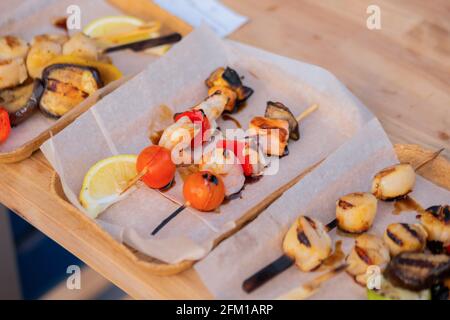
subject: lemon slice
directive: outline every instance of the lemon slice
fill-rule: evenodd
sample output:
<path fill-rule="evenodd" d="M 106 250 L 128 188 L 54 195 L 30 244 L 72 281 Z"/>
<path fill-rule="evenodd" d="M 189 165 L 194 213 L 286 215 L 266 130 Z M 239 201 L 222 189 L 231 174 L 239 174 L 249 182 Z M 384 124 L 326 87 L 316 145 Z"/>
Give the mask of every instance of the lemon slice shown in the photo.
<path fill-rule="evenodd" d="M 130 43 L 158 37 L 160 36 L 159 31 L 161 27 L 160 23 L 156 21 L 152 22 L 146 22 L 137 18 L 129 16 L 108 16 L 91 21 L 83 30 L 83 33 L 95 39 L 100 47 L 106 48 L 108 47 Z M 167 52 L 170 49 L 171 45 L 164 45 L 149 49 L 144 52 L 160 56 Z"/>
<path fill-rule="evenodd" d="M 84 179 L 79 198 L 82 205 L 86 210 L 91 218 L 95 218 L 108 207 L 122 198 L 121 192 L 125 189 L 129 181 L 133 179 L 137 174 L 136 167 L 137 155 L 119 155 L 103 159 L 90 168 Z"/>
<path fill-rule="evenodd" d="M 133 31 L 142 26 L 146 23 L 142 20 L 134 17 L 128 16 L 107 16 L 105 17 L 99 18 L 92 21 L 83 29 L 83 33 L 89 36 L 94 38 L 101 37 L 107 35 L 118 34 Z"/>

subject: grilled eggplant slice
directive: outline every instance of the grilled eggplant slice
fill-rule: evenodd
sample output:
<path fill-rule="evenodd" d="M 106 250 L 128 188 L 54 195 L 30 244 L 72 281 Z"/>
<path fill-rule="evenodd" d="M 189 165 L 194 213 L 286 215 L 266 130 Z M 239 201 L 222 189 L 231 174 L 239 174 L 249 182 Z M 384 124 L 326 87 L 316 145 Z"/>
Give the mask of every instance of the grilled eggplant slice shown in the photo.
<path fill-rule="evenodd" d="M 55 64 L 44 69 L 43 73 L 44 91 L 39 104 L 41 110 L 46 114 L 52 117 L 59 118 L 72 109 L 97 90 L 102 87 L 102 83 L 99 72 L 96 68 L 71 64 Z"/>
<path fill-rule="evenodd" d="M 205 84 L 210 88 L 215 87 L 224 87 L 231 88 L 236 93 L 237 97 L 236 106 L 244 102 L 252 95 L 254 91 L 250 88 L 243 85 L 240 77 L 238 73 L 233 69 L 229 67 L 225 68 L 221 67 L 217 69 L 205 80 Z"/>
<path fill-rule="evenodd" d="M 288 121 L 289 125 L 289 138 L 295 141 L 300 140 L 300 135 L 298 122 L 295 117 L 290 110 L 290 109 L 283 104 L 279 102 L 268 101 L 265 112 L 265 117 L 273 119 L 278 119 Z"/>
<path fill-rule="evenodd" d="M 384 274 L 388 280 L 392 282 L 396 286 L 415 291 L 431 288 L 435 284 L 443 280 L 446 276 L 450 275 L 450 256 L 444 255 L 434 255 L 426 253 L 419 253 L 403 252 L 393 258 L 386 269 Z"/>
<path fill-rule="evenodd" d="M 38 107 L 39 101 L 43 91 L 43 86 L 40 80 L 36 79 L 34 80 L 28 79 L 23 85 L 17 86 L 11 89 L 7 89 L 0 91 L 0 103 L 7 111 L 9 115 L 11 126 L 16 126 L 31 116 Z"/>

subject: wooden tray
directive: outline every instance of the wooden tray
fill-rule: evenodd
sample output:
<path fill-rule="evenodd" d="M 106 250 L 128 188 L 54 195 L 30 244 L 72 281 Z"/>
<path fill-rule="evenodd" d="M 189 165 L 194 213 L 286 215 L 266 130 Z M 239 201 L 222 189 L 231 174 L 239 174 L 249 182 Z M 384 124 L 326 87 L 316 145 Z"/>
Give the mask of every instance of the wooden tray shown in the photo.
<path fill-rule="evenodd" d="M 31 140 L 14 150 L 8 152 L 0 153 L 0 163 L 12 163 L 21 161 L 29 157 L 48 139 L 59 132 L 70 124 L 79 116 L 96 103 L 97 99 L 90 97 L 67 114 L 50 127 Z M 146 20 L 159 20 L 163 25 L 164 29 L 176 31 L 184 35 L 190 32 L 192 28 L 184 22 L 176 17 L 165 11 L 158 6 L 148 0 L 109 0 L 107 1 L 126 13 Z M 123 78 L 109 84 L 101 90 L 100 97 L 105 95 L 111 92 L 126 81 L 129 77 L 124 80 Z"/>
<path fill-rule="evenodd" d="M 176 264 L 167 264 L 156 259 L 145 255 L 125 245 L 121 244 L 115 240 L 95 223 L 94 220 L 90 219 L 68 202 L 62 189 L 58 175 L 54 173 L 51 180 L 51 184 L 50 188 L 51 192 L 57 196 L 59 202 L 72 214 L 82 221 L 85 228 L 90 228 L 93 233 L 97 233 L 100 238 L 107 239 L 109 246 L 119 255 L 125 258 L 130 258 L 145 271 L 155 275 L 166 276 L 176 274 L 188 269 L 196 262 L 194 261 L 186 261 Z M 267 197 L 262 203 L 239 219 L 236 223 L 236 227 L 224 235 L 216 241 L 215 246 L 228 237 L 236 232 L 252 220 L 269 205 L 274 201 L 285 191 L 299 181 L 318 164 L 317 164 L 298 176 L 292 181 Z M 442 187 L 450 190 L 450 162 L 441 155 L 431 163 L 421 169 L 418 173 L 429 180 Z M 401 162 L 409 162 L 414 166 L 433 153 L 433 151 L 426 150 L 416 145 L 397 144 L 395 148 L 396 153 Z"/>

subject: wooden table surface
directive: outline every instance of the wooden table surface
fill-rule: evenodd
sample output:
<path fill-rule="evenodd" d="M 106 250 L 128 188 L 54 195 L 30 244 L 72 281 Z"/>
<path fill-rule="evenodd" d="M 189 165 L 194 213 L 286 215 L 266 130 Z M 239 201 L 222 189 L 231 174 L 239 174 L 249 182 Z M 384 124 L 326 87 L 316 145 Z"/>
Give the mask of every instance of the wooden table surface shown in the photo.
<path fill-rule="evenodd" d="M 358 0 L 245 0 L 223 0 L 229 7 L 250 18 L 250 22 L 229 37 L 276 53 L 319 65 L 331 71 L 351 89 L 380 119 L 393 142 L 414 143 L 430 148 L 446 147 L 449 156 L 450 141 L 450 2 L 446 0 L 423 1 L 419 0 L 378 0 L 374 2 L 381 7 L 381 30 L 368 30 L 366 26 L 366 7 L 375 1 Z M 177 276 L 167 277 L 153 276 L 136 267 L 130 259 L 119 257 L 107 244 L 108 238 L 98 238 L 73 215 L 61 206 L 49 191 L 50 180 L 53 170 L 39 151 L 29 159 L 17 164 L 0 164 L 0 201 L 135 298 L 211 298 L 193 270 L 189 270 Z M 140 9 L 134 13 L 146 17 L 146 10 Z M 186 26 L 179 22 L 176 27 L 186 30 Z"/>

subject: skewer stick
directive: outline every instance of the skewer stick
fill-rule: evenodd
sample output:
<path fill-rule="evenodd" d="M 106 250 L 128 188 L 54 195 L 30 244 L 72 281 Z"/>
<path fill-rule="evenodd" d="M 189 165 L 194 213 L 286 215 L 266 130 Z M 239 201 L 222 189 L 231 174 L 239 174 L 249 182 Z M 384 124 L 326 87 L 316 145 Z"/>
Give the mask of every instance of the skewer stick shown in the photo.
<path fill-rule="evenodd" d="M 433 153 L 429 158 L 425 160 L 414 168 L 415 171 L 417 171 L 421 169 L 424 166 L 438 157 L 440 153 L 441 153 L 446 149 L 444 148 L 441 149 Z"/>
<path fill-rule="evenodd" d="M 314 104 L 312 105 L 304 111 L 297 117 L 296 118 L 297 122 L 300 122 L 314 112 L 319 108 L 319 106 L 318 104 Z"/>
<path fill-rule="evenodd" d="M 151 235 L 153 236 L 159 232 L 163 227 L 173 219 L 187 207 L 191 204 L 188 202 L 185 203 L 185 204 L 179 207 L 172 213 L 167 217 L 152 231 Z"/>
<path fill-rule="evenodd" d="M 148 173 L 148 166 L 146 166 L 143 170 L 136 175 L 133 179 L 129 181 L 127 185 L 120 193 L 120 195 L 124 194 L 127 191 L 133 186 L 144 176 Z"/>
<path fill-rule="evenodd" d="M 260 270 L 250 277 L 245 280 L 242 287 L 245 292 L 250 293 L 258 288 L 267 282 L 293 265 L 295 261 L 290 257 L 284 254 Z M 337 225 L 337 219 L 333 219 L 332 221 L 325 226 L 328 232 L 334 229 Z"/>
<path fill-rule="evenodd" d="M 312 280 L 297 288 L 290 291 L 289 292 L 278 297 L 277 300 L 302 300 L 306 299 L 310 297 L 319 289 L 322 284 L 331 279 L 342 272 L 348 268 L 348 264 L 344 263 L 340 265 L 325 273 L 320 275 Z"/>

